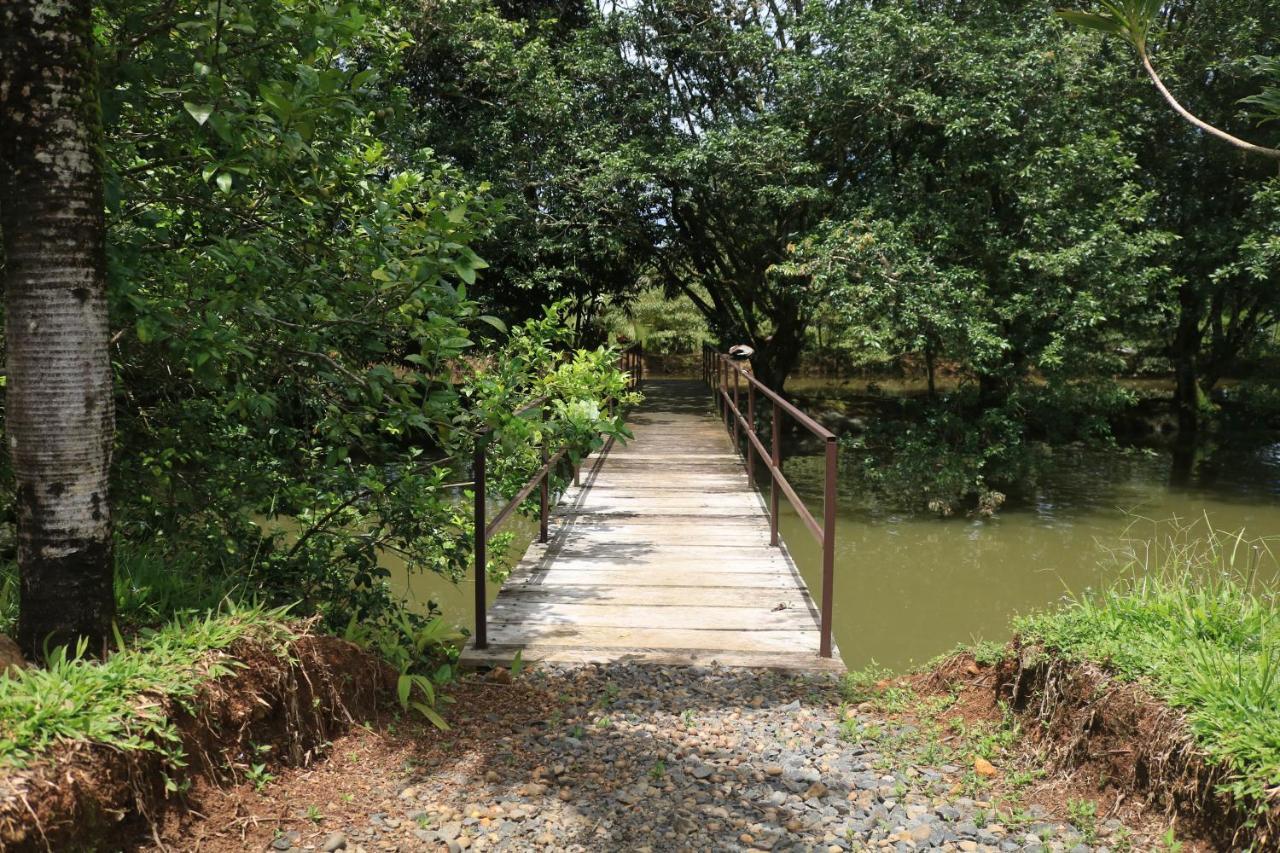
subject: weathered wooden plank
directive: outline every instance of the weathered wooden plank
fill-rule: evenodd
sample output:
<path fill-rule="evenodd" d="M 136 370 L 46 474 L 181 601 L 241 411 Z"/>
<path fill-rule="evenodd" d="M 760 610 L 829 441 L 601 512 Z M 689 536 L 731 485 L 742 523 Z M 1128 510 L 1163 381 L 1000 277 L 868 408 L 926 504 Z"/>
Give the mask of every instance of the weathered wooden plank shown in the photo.
<path fill-rule="evenodd" d="M 710 553 L 700 558 L 675 552 L 640 554 L 625 562 L 605 557 L 574 557 L 559 553 L 548 553 L 520 563 L 519 568 L 527 567 L 531 570 L 553 566 L 560 571 L 578 571 L 609 572 L 639 576 L 660 572 L 678 573 L 684 576 L 696 575 L 710 577 L 722 575 L 769 574 L 792 576 L 790 565 L 783 558 L 752 554 L 735 560 L 725 559 L 723 555 L 715 555 L 715 548 L 707 549 Z"/>
<path fill-rule="evenodd" d="M 535 604 L 539 605 L 588 602 L 603 605 L 628 605 L 652 607 L 673 606 L 689 606 L 691 601 L 702 601 L 708 594 L 706 589 L 686 584 L 641 584 L 621 585 L 596 582 L 579 583 L 567 580 L 553 584 L 515 583 L 503 589 L 501 604 Z M 714 599 L 717 608 L 771 609 L 781 604 L 790 609 L 805 610 L 809 607 L 808 596 L 794 590 L 794 582 L 787 578 L 788 587 L 752 586 L 746 583 L 715 588 Z"/>
<path fill-rule="evenodd" d="M 792 652 L 781 653 L 764 651 L 737 652 L 724 650 L 686 649 L 568 647 L 533 644 L 492 644 L 484 650 L 467 650 L 467 662 L 473 666 L 510 666 L 518 650 L 524 663 L 637 663 L 650 665 L 749 667 L 789 671 L 793 670 L 842 673 L 845 666 L 837 659 L 824 659 L 817 656 L 816 650 L 809 654 Z"/>
<path fill-rule="evenodd" d="M 702 544 L 751 545 L 768 546 L 769 530 L 767 524 L 733 524 L 730 518 L 717 519 L 717 524 L 692 521 L 680 523 L 651 518 L 637 519 L 609 519 L 605 517 L 582 516 L 575 519 L 557 534 L 586 542 L 639 546 L 664 543 L 697 542 Z"/>
<path fill-rule="evenodd" d="M 736 629 L 715 630 L 635 628 L 562 624 L 497 623 L 490 625 L 490 642 L 504 644 L 533 643 L 553 646 L 630 648 L 695 649 L 744 652 L 759 651 L 810 653 L 818 648 L 817 626 L 807 630 L 792 629 L 751 631 Z"/>
<path fill-rule="evenodd" d="M 601 590 L 614 587 L 633 586 L 654 588 L 670 586 L 685 589 L 687 594 L 719 597 L 721 592 L 727 589 L 764 589 L 796 591 L 797 583 L 792 573 L 774 572 L 759 572 L 747 573 L 719 572 L 714 574 L 685 570 L 650 570 L 642 574 L 616 569 L 583 569 L 563 568 L 556 563 L 551 568 L 529 575 L 513 575 L 503 587 L 503 595 L 521 586 L 588 585 Z M 802 594 L 795 591 L 794 596 Z"/>
<path fill-rule="evenodd" d="M 780 602 L 775 599 L 758 603 L 752 607 L 726 607 L 706 604 L 660 605 L 630 605 L 595 602 L 588 598 L 572 603 L 524 598 L 500 598 L 490 609 L 490 625 L 570 625 L 576 628 L 599 627 L 638 629 L 653 631 L 682 630 L 727 630 L 751 632 L 763 630 L 813 630 L 813 618 L 807 607 L 774 609 Z"/>

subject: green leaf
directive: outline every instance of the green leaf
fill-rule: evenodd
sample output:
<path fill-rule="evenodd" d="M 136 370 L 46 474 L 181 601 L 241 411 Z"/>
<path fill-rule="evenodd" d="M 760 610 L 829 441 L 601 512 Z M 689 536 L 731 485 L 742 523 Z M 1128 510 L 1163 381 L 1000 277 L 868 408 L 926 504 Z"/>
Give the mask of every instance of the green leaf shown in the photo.
<path fill-rule="evenodd" d="M 477 319 L 488 324 L 501 333 L 505 334 L 507 331 L 507 326 L 503 321 L 496 317 L 489 315 L 479 315 Z"/>
<path fill-rule="evenodd" d="M 233 177 L 229 172 L 222 172 L 217 175 L 216 181 L 217 185 L 222 192 L 226 194 L 230 193 L 232 189 Z"/>
<path fill-rule="evenodd" d="M 399 677 L 397 684 L 397 692 L 398 700 L 402 708 L 406 710 L 409 708 L 409 699 L 413 684 L 413 675 L 405 674 Z"/>
<path fill-rule="evenodd" d="M 448 723 L 432 708 L 424 703 L 415 702 L 412 707 L 439 729 L 446 731 L 450 730 Z"/>
<path fill-rule="evenodd" d="M 416 675 L 414 678 L 414 682 L 425 695 L 428 704 L 435 705 L 435 693 L 434 688 L 429 679 L 424 676 Z"/>
<path fill-rule="evenodd" d="M 213 108 L 211 105 L 201 104 L 186 101 L 183 106 L 189 114 L 194 118 L 198 125 L 204 125 L 213 113 Z"/>
<path fill-rule="evenodd" d="M 1058 17 L 1074 25 L 1118 35 L 1125 35 L 1126 28 L 1123 22 L 1109 15 L 1103 15 L 1071 10 L 1056 10 L 1054 14 Z"/>

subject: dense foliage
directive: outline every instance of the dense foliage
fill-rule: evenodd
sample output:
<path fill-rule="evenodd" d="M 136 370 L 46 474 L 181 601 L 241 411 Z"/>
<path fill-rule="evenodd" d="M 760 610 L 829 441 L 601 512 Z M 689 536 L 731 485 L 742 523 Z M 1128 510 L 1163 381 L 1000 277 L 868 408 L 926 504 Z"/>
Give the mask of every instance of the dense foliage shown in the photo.
<path fill-rule="evenodd" d="M 580 294 L 595 307 L 627 293 L 626 268 L 697 308 L 716 342 L 754 344 L 756 372 L 778 387 L 816 343 L 826 367 L 870 366 L 948 374 L 958 379 L 867 439 L 874 484 L 902 503 L 948 509 L 995 501 L 1034 469 L 1034 441 L 1106 440 L 1108 419 L 1133 402 L 1112 378 L 1137 366 L 1176 375 L 1182 438 L 1193 439 L 1216 385 L 1262 352 L 1277 318 L 1276 185 L 1264 162 L 1235 154 L 1173 114 L 1120 44 L 1068 25 L 1046 4 L 769 4 L 767 8 L 715 1 L 587 6 L 571 2 L 509 5 L 471 0 L 438 7 L 416 28 L 422 45 L 410 65 L 418 133 L 457 163 L 492 177 L 512 199 L 502 252 L 513 264 L 498 275 L 529 290 L 538 282 Z M 1264 104 L 1279 25 L 1273 3 L 1216 0 L 1208 4 L 1165 6 L 1149 40 L 1167 79 L 1200 114 L 1239 131 Z M 937 474 L 885 462 L 941 458 Z M 1277 132 L 1271 124 L 1249 131 L 1264 143 Z"/>
<path fill-rule="evenodd" d="M 1216 385 L 1266 349 L 1280 312 L 1280 185 L 1264 163 L 1224 148 L 1170 111 L 1119 42 L 1071 27 L 1044 2 L 741 5 L 730 0 L 629 3 L 349 0 L 142 3 L 106 0 L 95 8 L 103 116 L 113 353 L 120 397 L 115 501 L 120 540 L 145 561 L 194 561 L 252 590 L 337 614 L 384 607 L 378 555 L 395 551 L 414 565 L 457 578 L 469 561 L 459 497 L 473 427 L 497 427 L 493 470 L 509 489 L 537 462 L 537 445 L 620 431 L 601 403 L 623 390 L 608 349 L 591 349 L 611 337 L 649 337 L 661 352 L 693 352 L 703 339 L 756 346 L 756 372 L 779 388 L 816 343 L 829 366 L 924 371 L 929 391 L 848 444 L 850 466 L 894 503 L 947 511 L 995 505 L 1035 474 L 1041 441 L 1109 440 L 1109 419 L 1132 400 L 1113 378 L 1139 365 L 1176 375 L 1183 437 L 1195 434 Z M 1273 110 L 1279 10 L 1263 0 L 1163 4 L 1148 43 L 1167 83 L 1205 120 L 1271 143 L 1278 125 L 1251 126 Z M 545 422 L 503 414 L 543 392 L 555 397 Z"/>
<path fill-rule="evenodd" d="M 576 454 L 622 428 L 603 403 L 626 390 L 608 349 L 572 351 L 559 305 L 549 305 L 511 331 L 468 293 L 486 264 L 473 249 L 502 222 L 501 203 L 485 184 L 394 132 L 407 94 L 394 80 L 411 39 L 398 20 L 404 9 L 375 1 L 263 3 L 107 3 L 96 9 L 105 140 L 113 356 L 120 393 L 114 512 L 125 558 L 201 565 L 244 595 L 304 604 L 298 613 L 319 609 L 337 621 L 384 612 L 389 601 L 379 556 L 392 551 L 413 568 L 459 578 L 468 567 L 470 519 L 461 501 L 475 428 L 494 428 L 493 464 L 501 488 L 512 488 L 536 467 L 536 445 L 572 443 Z M 551 397 L 546 421 L 531 425 L 510 412 L 542 394 Z"/>

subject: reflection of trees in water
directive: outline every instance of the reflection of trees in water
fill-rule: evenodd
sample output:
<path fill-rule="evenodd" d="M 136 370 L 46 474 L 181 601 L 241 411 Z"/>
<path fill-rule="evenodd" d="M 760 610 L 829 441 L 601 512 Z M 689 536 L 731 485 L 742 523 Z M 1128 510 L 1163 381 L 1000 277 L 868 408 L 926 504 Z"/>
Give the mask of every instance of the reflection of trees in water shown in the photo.
<path fill-rule="evenodd" d="M 1248 434 L 1219 437 L 1214 443 L 1163 449 L 1103 449 L 1069 446 L 1052 449 L 1036 480 L 1022 496 L 1012 496 L 1000 514 L 1031 512 L 1047 521 L 1054 518 L 1120 510 L 1142 511 L 1143 507 L 1159 506 L 1170 493 L 1193 494 L 1213 501 L 1242 504 L 1259 503 L 1270 505 L 1280 499 L 1280 444 L 1274 435 Z M 820 509 L 824 470 L 822 457 L 803 445 L 786 447 L 784 473 L 814 512 Z M 913 514 L 880 502 L 853 476 L 842 476 L 838 485 L 842 514 L 867 520 L 890 522 Z M 767 484 L 767 474 L 760 482 Z"/>
<path fill-rule="evenodd" d="M 1192 448 L 1177 448 L 1173 453 L 1170 482 L 1173 486 L 1205 492 L 1219 499 L 1236 502 L 1271 502 L 1280 497 L 1280 442 L 1274 434 L 1251 434 L 1221 437 L 1213 443 Z"/>

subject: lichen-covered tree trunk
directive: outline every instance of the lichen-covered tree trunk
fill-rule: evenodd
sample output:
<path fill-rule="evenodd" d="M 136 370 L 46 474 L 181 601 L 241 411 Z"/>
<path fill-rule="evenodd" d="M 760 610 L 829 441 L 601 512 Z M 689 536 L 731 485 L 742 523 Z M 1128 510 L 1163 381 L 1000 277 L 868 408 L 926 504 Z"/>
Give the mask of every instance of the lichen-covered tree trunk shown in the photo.
<path fill-rule="evenodd" d="M 0 4 L 0 233 L 3 237 L 6 359 L 5 429 L 17 486 L 18 556 L 21 579 L 19 642 L 28 654 L 39 655 L 47 641 L 59 645 L 84 635 L 99 652 L 113 617 L 113 556 L 107 482 L 115 427 L 107 318 L 99 111 L 93 74 L 90 0 L 3 0 Z"/>

